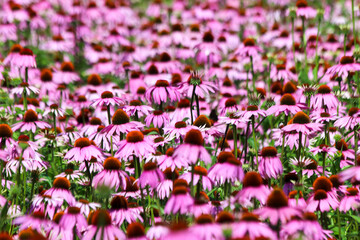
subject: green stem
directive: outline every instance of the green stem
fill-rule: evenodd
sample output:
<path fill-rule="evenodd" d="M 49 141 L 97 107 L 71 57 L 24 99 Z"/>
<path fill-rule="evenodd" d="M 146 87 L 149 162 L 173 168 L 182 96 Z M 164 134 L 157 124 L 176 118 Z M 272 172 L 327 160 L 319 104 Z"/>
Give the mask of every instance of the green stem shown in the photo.
<path fill-rule="evenodd" d="M 256 84 L 255 86 L 256 80 L 254 70 L 253 62 L 253 58 L 254 57 L 250 56 L 250 61 L 251 71 L 252 77 L 253 87 L 253 91 L 257 90 L 256 89 Z"/>
<path fill-rule="evenodd" d="M 193 124 L 194 120 L 193 115 L 193 109 L 192 111 L 193 104 L 195 93 L 196 85 L 193 85 L 193 89 L 190 105 L 191 120 L 191 124 Z"/>
<path fill-rule="evenodd" d="M 293 58 L 294 64 L 296 69 L 297 63 L 296 65 L 295 49 L 295 43 L 294 34 L 295 28 L 294 24 L 295 26 L 294 21 L 296 20 L 292 17 L 291 16 L 291 21 L 292 27 L 291 31 L 292 39 L 292 44 Z M 297 68 L 296 71 L 298 70 Z"/>
<path fill-rule="evenodd" d="M 107 106 L 107 110 L 108 122 L 110 126 L 111 123 L 111 116 L 110 109 L 110 105 Z"/>
<path fill-rule="evenodd" d="M 318 84 L 318 70 L 317 72 L 319 64 L 318 53 L 318 45 L 320 30 L 321 22 L 321 18 L 319 18 L 318 26 L 317 31 L 316 45 L 316 49 L 315 62 L 316 62 L 315 69 L 315 80 Z"/>
<path fill-rule="evenodd" d="M 237 140 L 237 128 L 235 124 L 233 126 L 233 131 L 234 147 L 234 153 L 236 159 L 238 157 L 238 153 Z"/>
<path fill-rule="evenodd" d="M 352 11 L 352 22 L 353 28 L 354 42 L 355 50 L 357 46 L 357 38 L 355 25 L 355 21 L 354 6 L 354 0 L 352 0 L 352 9 L 351 7 Z"/>
<path fill-rule="evenodd" d="M 255 119 L 253 115 L 252 118 L 252 129 L 253 135 L 254 147 L 256 159 L 257 168 L 258 166 L 258 151 L 256 139 L 255 130 Z"/>

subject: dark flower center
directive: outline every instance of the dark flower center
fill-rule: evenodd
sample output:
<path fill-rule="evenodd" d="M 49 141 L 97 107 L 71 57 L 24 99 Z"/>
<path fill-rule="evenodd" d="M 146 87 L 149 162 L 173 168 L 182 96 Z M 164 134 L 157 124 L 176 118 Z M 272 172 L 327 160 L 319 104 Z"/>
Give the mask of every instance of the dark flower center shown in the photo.
<path fill-rule="evenodd" d="M 66 72 L 74 72 L 75 69 L 74 66 L 71 62 L 63 62 L 61 65 L 61 71 Z"/>
<path fill-rule="evenodd" d="M 120 170 L 121 168 L 121 163 L 118 158 L 113 157 L 110 157 L 106 158 L 103 164 L 104 169 L 109 170 Z"/>
<path fill-rule="evenodd" d="M 226 211 L 223 211 L 219 213 L 216 218 L 216 222 L 220 224 L 231 223 L 235 222 L 234 221 L 234 218 L 232 214 Z"/>
<path fill-rule="evenodd" d="M 304 8 L 308 6 L 308 4 L 306 0 L 298 0 L 296 3 L 296 7 L 299 8 Z"/>
<path fill-rule="evenodd" d="M 135 143 L 140 142 L 144 140 L 144 134 L 139 131 L 132 131 L 128 133 L 126 137 L 126 141 L 131 143 Z"/>
<path fill-rule="evenodd" d="M 327 192 L 321 189 L 317 190 L 316 190 L 314 195 L 314 199 L 316 200 L 320 200 L 327 199 Z"/>
<path fill-rule="evenodd" d="M 197 224 L 210 224 L 214 222 L 212 221 L 214 221 L 212 216 L 209 214 L 203 214 L 201 215 L 195 220 Z"/>
<path fill-rule="evenodd" d="M 179 129 L 180 128 L 185 128 L 187 126 L 186 123 L 187 122 L 181 121 L 175 123 L 175 128 Z"/>
<path fill-rule="evenodd" d="M 20 55 L 33 56 L 33 54 L 32 50 L 31 50 L 27 48 L 22 48 L 20 52 Z"/>
<path fill-rule="evenodd" d="M 80 138 L 76 140 L 74 146 L 77 147 L 82 148 L 87 147 L 91 145 L 91 143 L 89 139 L 84 137 L 85 138 Z"/>
<path fill-rule="evenodd" d="M 327 94 L 331 93 L 331 91 L 330 87 L 329 87 L 326 85 L 322 85 L 318 88 L 317 92 L 320 94 Z"/>
<path fill-rule="evenodd" d="M 327 192 L 331 191 L 331 189 L 333 186 L 332 182 L 326 177 L 325 176 L 321 176 L 316 179 L 313 184 L 314 191 L 321 190 L 323 190 Z"/>
<path fill-rule="evenodd" d="M 340 139 L 342 140 L 337 141 L 335 144 L 336 149 L 340 151 L 344 151 L 348 150 L 348 146 L 344 139 Z"/>
<path fill-rule="evenodd" d="M 353 107 L 349 109 L 348 114 L 350 116 L 352 116 L 356 114 L 357 112 L 358 114 L 359 108 L 355 107 Z"/>
<path fill-rule="evenodd" d="M 161 52 L 160 58 L 160 62 L 167 62 L 171 61 L 171 58 L 169 54 L 165 52 L 163 52 L 162 54 Z"/>
<path fill-rule="evenodd" d="M 291 94 L 296 92 L 297 88 L 295 84 L 291 82 L 288 82 L 284 85 L 283 90 L 284 95 L 285 93 L 289 93 Z"/>
<path fill-rule="evenodd" d="M 13 133 L 12 129 L 11 128 L 8 124 L 0 124 L 0 138 L 11 138 Z"/>
<path fill-rule="evenodd" d="M 53 187 L 59 189 L 69 190 L 70 188 L 70 182 L 67 178 L 63 177 L 59 177 L 55 179 L 53 183 Z"/>
<path fill-rule="evenodd" d="M 212 33 L 210 32 L 212 31 L 208 31 L 204 33 L 203 38 L 203 42 L 207 42 L 210 43 L 214 41 L 214 37 Z"/>
<path fill-rule="evenodd" d="M 108 91 L 104 91 L 101 95 L 101 98 L 104 99 L 109 98 L 113 98 L 114 96 L 112 92 Z"/>
<path fill-rule="evenodd" d="M 217 158 L 217 160 L 219 163 L 223 163 L 228 162 L 226 161 L 230 158 L 233 158 L 234 156 L 235 155 L 231 152 L 223 151 L 221 152 L 220 152 Z"/>
<path fill-rule="evenodd" d="M 293 123 L 296 124 L 305 124 L 310 123 L 310 119 L 308 115 L 301 111 L 297 113 L 296 113 L 293 119 Z"/>
<path fill-rule="evenodd" d="M 152 171 L 157 169 L 157 164 L 153 162 L 149 162 L 143 165 L 145 166 L 143 167 L 145 171 Z"/>
<path fill-rule="evenodd" d="M 296 105 L 296 101 L 294 97 L 291 94 L 287 93 L 285 94 L 284 94 L 280 100 L 280 104 L 283 105 L 288 105 L 291 106 L 289 105 L 293 106 Z"/>
<path fill-rule="evenodd" d="M 41 75 L 40 77 L 43 82 L 51 82 L 52 80 L 53 74 L 52 76 L 52 71 L 49 69 L 44 69 L 41 71 Z"/>
<path fill-rule="evenodd" d="M 190 106 L 190 101 L 187 99 L 182 99 L 178 102 L 177 107 L 180 108 L 189 108 Z"/>
<path fill-rule="evenodd" d="M 145 236 L 145 230 L 142 224 L 138 222 L 132 222 L 132 223 L 128 225 L 127 230 L 127 235 L 129 239 L 134 238 L 139 238 L 143 236 Z"/>
<path fill-rule="evenodd" d="M 92 217 L 92 222 L 91 220 L 92 225 L 94 225 L 100 227 L 108 226 L 112 224 L 111 217 L 107 210 L 101 209 L 95 211 Z"/>
<path fill-rule="evenodd" d="M 346 64 L 350 64 L 354 63 L 354 58 L 350 56 L 343 56 L 340 60 L 340 64 L 344 65 Z"/>
<path fill-rule="evenodd" d="M 247 172 L 245 175 L 243 182 L 243 184 L 244 188 L 249 187 L 257 187 L 261 186 L 263 182 L 261 177 L 259 173 L 255 172 Z"/>
<path fill-rule="evenodd" d="M 24 115 L 24 122 L 33 122 L 38 121 L 38 116 L 36 112 L 34 110 L 30 109 L 29 110 L 28 109 Z"/>
<path fill-rule="evenodd" d="M 314 213 L 310 212 L 306 212 L 303 214 L 303 218 L 306 220 L 313 221 L 317 221 L 317 217 Z"/>
<path fill-rule="evenodd" d="M 112 117 L 112 123 L 115 125 L 121 125 L 129 122 L 130 120 L 129 116 L 126 113 L 126 112 L 121 109 L 118 109 L 114 114 Z"/>
<path fill-rule="evenodd" d="M 252 105 L 251 105 L 247 107 L 247 111 L 257 111 L 258 110 L 258 106 Z"/>
<path fill-rule="evenodd" d="M 114 210 L 124 209 L 128 209 L 128 203 L 127 199 L 123 196 L 117 195 L 118 196 L 114 196 L 111 201 L 110 206 L 111 204 L 111 209 Z"/>
<path fill-rule="evenodd" d="M 244 46 L 255 46 L 255 40 L 252 38 L 246 38 L 243 42 Z"/>
<path fill-rule="evenodd" d="M 68 213 L 73 214 L 79 214 L 80 212 L 80 208 L 76 207 L 68 207 Z"/>
<path fill-rule="evenodd" d="M 241 218 L 242 221 L 251 222 L 259 222 L 259 220 L 258 216 L 254 214 L 249 212 L 245 212 L 245 214 L 244 212 Z"/>
<path fill-rule="evenodd" d="M 89 85 L 98 86 L 102 84 L 102 81 L 101 77 L 97 74 L 91 74 L 89 77 L 88 75 L 87 82 Z"/>
<path fill-rule="evenodd" d="M 199 115 L 201 116 L 197 117 L 193 124 L 194 126 L 201 127 L 206 126 L 204 127 L 209 128 L 211 127 L 211 123 L 209 119 L 204 115 Z"/>
<path fill-rule="evenodd" d="M 201 176 L 207 176 L 207 169 L 203 167 L 199 166 L 195 166 L 194 169 L 194 173 Z"/>
<path fill-rule="evenodd" d="M 202 134 L 199 130 L 193 129 L 192 129 L 188 131 L 185 136 L 184 142 L 193 145 L 197 145 L 202 146 L 204 142 L 204 140 Z"/>
<path fill-rule="evenodd" d="M 280 189 L 274 189 L 270 194 L 268 197 L 267 202 L 268 203 L 266 203 L 268 207 L 279 209 L 280 208 L 288 206 L 288 200 L 286 196 L 282 190 Z"/>

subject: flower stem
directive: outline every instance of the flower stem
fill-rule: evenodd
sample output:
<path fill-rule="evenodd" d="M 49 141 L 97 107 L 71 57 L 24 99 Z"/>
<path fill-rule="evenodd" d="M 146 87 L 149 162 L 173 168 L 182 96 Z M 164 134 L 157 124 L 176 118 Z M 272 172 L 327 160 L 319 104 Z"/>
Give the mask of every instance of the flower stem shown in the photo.
<path fill-rule="evenodd" d="M 221 146 L 221 151 L 223 151 L 225 144 L 226 137 L 229 129 L 230 124 L 227 124 L 224 136 Z"/>
<path fill-rule="evenodd" d="M 27 103 L 27 97 L 26 90 L 24 87 L 23 94 L 23 102 L 24 110 L 27 111 L 28 110 Z"/>
<path fill-rule="evenodd" d="M 193 89 L 190 105 L 191 120 L 191 124 L 193 124 L 194 120 L 192 106 L 193 108 L 193 104 L 195 93 L 196 85 L 193 85 Z"/>
<path fill-rule="evenodd" d="M 341 218 L 339 209 L 338 208 L 336 212 L 337 214 L 337 219 L 338 227 L 338 231 L 339 237 L 338 235 L 338 240 L 341 240 L 342 239 L 341 232 Z"/>
<path fill-rule="evenodd" d="M 295 29 L 294 22 L 295 21 L 294 17 L 291 17 L 291 23 L 292 27 L 291 31 L 292 37 L 292 44 L 293 58 L 295 69 L 297 65 L 296 63 L 295 50 L 295 44 L 294 33 Z"/>
<path fill-rule="evenodd" d="M 111 116 L 110 109 L 110 105 L 107 106 L 107 110 L 108 122 L 110 126 L 111 123 Z"/>
<path fill-rule="evenodd" d="M 233 130 L 234 146 L 234 153 L 236 159 L 238 157 L 238 153 L 237 138 L 237 128 L 235 124 L 233 126 Z"/>
<path fill-rule="evenodd" d="M 318 45 L 320 30 L 321 22 L 321 18 L 319 18 L 318 26 L 317 30 L 316 43 L 316 47 L 315 64 L 315 80 L 318 84 L 318 70 L 319 64 L 318 49 Z"/>
<path fill-rule="evenodd" d="M 255 130 L 255 119 L 253 115 L 252 118 L 252 129 L 253 135 L 254 147 L 256 159 L 256 163 L 258 167 L 258 152 L 256 139 Z"/>
<path fill-rule="evenodd" d="M 253 58 L 254 57 L 250 56 L 250 64 L 252 77 L 253 87 L 253 91 L 257 90 L 256 89 L 255 83 L 256 81 L 254 70 L 253 62 Z"/>
<path fill-rule="evenodd" d="M 355 25 L 355 21 L 354 6 L 354 0 L 350 1 L 352 2 L 352 8 L 351 6 L 352 14 L 352 20 L 353 30 L 354 44 L 355 50 L 357 46 L 357 38 Z"/>

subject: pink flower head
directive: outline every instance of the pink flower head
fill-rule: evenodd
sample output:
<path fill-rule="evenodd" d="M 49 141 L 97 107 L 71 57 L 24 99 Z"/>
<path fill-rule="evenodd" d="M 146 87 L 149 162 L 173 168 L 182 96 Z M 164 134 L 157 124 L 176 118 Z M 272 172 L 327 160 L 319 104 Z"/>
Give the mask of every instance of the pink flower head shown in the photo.
<path fill-rule="evenodd" d="M 331 181 L 326 177 L 325 176 L 321 176 L 316 179 L 313 184 L 314 194 L 309 198 L 307 202 L 308 204 L 306 210 L 314 212 L 315 211 L 319 211 L 323 212 L 328 211 L 332 208 L 333 209 L 337 209 L 339 205 L 338 199 L 332 189 L 333 185 Z"/>
<path fill-rule="evenodd" d="M 340 211 L 345 212 L 350 211 L 348 210 L 353 210 L 355 211 L 359 206 L 360 202 L 360 198 L 359 189 L 356 187 L 350 187 L 352 188 L 347 188 L 346 193 L 346 194 L 340 202 L 339 209 Z"/>
<path fill-rule="evenodd" d="M 128 106 L 127 104 L 123 109 L 129 116 L 137 118 L 140 118 L 144 116 L 148 116 L 154 109 L 151 107 L 146 105 L 142 105 L 141 101 L 137 100 L 131 100 Z"/>
<path fill-rule="evenodd" d="M 151 140 L 151 139 L 146 136 L 144 136 L 142 132 L 138 131 L 131 131 L 126 135 L 126 139 L 121 141 L 120 142 L 118 146 L 118 150 L 114 156 L 120 159 L 126 159 L 130 156 L 135 156 L 139 158 L 144 157 L 151 153 L 155 153 L 155 149 Z"/>
<path fill-rule="evenodd" d="M 226 181 L 232 183 L 236 182 L 237 181 L 242 181 L 244 177 L 244 170 L 243 172 L 241 161 L 235 158 L 232 152 L 227 152 L 223 151 L 217 156 L 218 163 L 214 164 L 209 170 L 209 175 L 208 173 L 209 178 L 216 182 L 220 184 L 224 184 Z"/>
<path fill-rule="evenodd" d="M 158 80 L 155 84 L 155 86 L 151 87 L 146 91 L 145 96 L 146 98 L 149 102 L 153 102 L 157 104 L 165 103 L 169 100 L 171 102 L 175 102 L 180 100 L 180 94 L 176 87 L 171 86 L 167 80 Z"/>
<path fill-rule="evenodd" d="M 30 109 L 25 112 L 22 122 L 14 123 L 16 124 L 12 125 L 12 130 L 15 131 L 19 130 L 19 128 L 21 132 L 28 131 L 35 133 L 37 129 L 38 128 L 42 129 L 51 127 L 48 123 L 41 121 L 38 120 L 38 115 L 34 110 Z"/>
<path fill-rule="evenodd" d="M 302 217 L 302 219 L 294 219 L 289 222 L 283 226 L 280 233 L 281 239 L 295 239 L 301 237 L 306 240 L 322 240 L 331 238 L 331 231 L 327 230 L 323 230 L 321 226 L 318 221 L 316 214 L 309 212 L 305 212 Z"/>
<path fill-rule="evenodd" d="M 276 178 L 282 174 L 283 172 L 283 167 L 281 162 L 278 156 L 277 151 L 275 147 L 264 147 L 261 152 L 261 155 L 259 161 L 259 172 L 263 178 L 268 178 L 266 179 L 272 178 Z"/>
<path fill-rule="evenodd" d="M 295 102 L 297 101 L 295 99 L 291 94 L 287 93 L 283 95 L 280 100 L 280 105 L 271 106 L 266 112 L 267 115 L 271 115 L 274 114 L 274 116 L 277 116 L 283 113 L 287 116 L 290 114 L 295 114 L 301 110 L 302 105 Z"/>
<path fill-rule="evenodd" d="M 210 192 L 214 184 L 212 180 L 207 176 L 207 172 L 206 168 L 200 166 L 196 166 L 195 165 L 194 170 L 192 185 L 195 186 L 200 182 L 203 189 L 207 189 Z M 181 175 L 180 178 L 186 180 L 187 182 L 191 182 L 192 174 L 191 172 L 186 172 Z"/>
<path fill-rule="evenodd" d="M 154 127 L 163 128 L 161 127 L 167 126 L 170 120 L 169 117 L 167 113 L 160 110 L 155 110 L 154 112 L 148 115 L 145 119 L 146 126 L 149 127 L 150 127 L 152 123 Z"/>
<path fill-rule="evenodd" d="M 261 51 L 260 47 L 256 46 L 256 44 L 255 39 L 251 38 L 246 38 L 240 46 L 236 49 L 234 54 L 238 55 L 242 57 L 250 57 L 254 58 L 260 55 Z"/>
<path fill-rule="evenodd" d="M 194 129 L 190 129 L 187 133 L 184 140 L 184 143 L 178 146 L 175 150 L 173 155 L 173 159 L 176 161 L 178 158 L 187 160 L 189 164 L 196 164 L 200 158 L 205 164 L 207 164 L 211 163 L 211 158 L 208 152 L 203 145 L 204 144 L 204 140 L 201 131 Z"/>
<path fill-rule="evenodd" d="M 87 222 L 85 218 L 82 214 L 80 208 L 73 206 L 69 206 L 66 210 L 59 223 L 61 225 L 66 229 L 71 230 L 76 226 L 76 229 L 80 232 L 84 231 L 87 227 L 88 226 Z"/>
<path fill-rule="evenodd" d="M 120 187 L 123 189 L 127 188 L 126 187 L 126 180 L 128 177 L 127 173 L 125 171 L 121 170 L 121 163 L 118 158 L 113 157 L 110 157 L 106 158 L 103 164 L 104 170 L 103 170 L 94 177 L 93 181 L 93 185 L 96 189 L 99 186 L 104 185 L 110 188 L 114 188 L 117 189 Z"/>
<path fill-rule="evenodd" d="M 294 131 L 299 133 L 303 133 L 304 135 L 308 135 L 311 133 L 316 132 L 321 130 L 322 126 L 322 124 L 316 123 L 311 123 L 309 118 L 308 115 L 301 111 L 297 113 L 296 113 L 294 117 L 291 121 L 291 123 L 287 125 L 282 128 L 282 131 L 286 132 L 290 132 Z"/>
<path fill-rule="evenodd" d="M 360 70 L 360 64 L 355 62 L 354 58 L 350 56 L 344 56 L 340 59 L 340 63 L 331 67 L 327 70 L 326 74 L 334 75 L 337 74 L 337 76 L 341 77 L 344 79 L 348 77 L 349 72 L 355 72 Z"/>
<path fill-rule="evenodd" d="M 57 177 L 53 182 L 53 187 L 45 191 L 44 195 L 49 195 L 54 198 L 58 198 L 64 200 L 70 205 L 72 205 L 76 203 L 75 199 L 70 190 L 70 182 L 67 178 L 63 177 Z"/>
<path fill-rule="evenodd" d="M 82 239 L 84 240 L 99 239 L 108 240 L 112 240 L 116 238 L 119 239 L 125 239 L 126 237 L 122 230 L 112 224 L 112 220 L 111 216 L 108 211 L 103 209 L 99 209 L 94 212 L 91 219 L 91 224 L 87 229 Z"/>
<path fill-rule="evenodd" d="M 270 192 L 269 188 L 267 188 L 264 184 L 263 186 L 263 181 L 259 173 L 255 172 L 247 172 L 244 177 L 243 184 L 243 189 L 238 192 L 235 198 L 236 200 L 242 204 L 245 203 L 243 204 L 249 203 L 251 199 L 255 198 L 260 201 L 261 204 L 265 204 L 266 201 Z"/>
<path fill-rule="evenodd" d="M 164 209 L 164 213 L 167 214 L 175 214 L 177 213 L 184 214 L 188 212 L 190 207 L 194 204 L 194 200 L 188 192 L 188 188 L 184 186 L 175 186 L 171 196 L 167 202 Z"/>
<path fill-rule="evenodd" d="M 67 84 L 75 82 L 80 80 L 80 78 L 79 76 L 75 71 L 74 65 L 70 62 L 64 62 L 61 64 L 60 71 L 58 71 L 54 72 L 53 77 L 54 82 L 58 84 Z"/>
<path fill-rule="evenodd" d="M 13 221 L 13 224 L 20 225 L 20 231 L 26 229 L 30 227 L 33 229 L 39 231 L 37 232 L 42 232 L 50 227 L 50 223 L 51 223 L 47 218 L 46 220 L 45 215 L 43 212 L 39 211 L 34 211 L 36 212 L 31 213 L 31 215 L 27 215 L 21 216 L 17 218 Z"/>
<path fill-rule="evenodd" d="M 116 110 L 116 111 L 112 117 L 112 124 L 109 125 L 102 130 L 102 132 L 106 132 L 109 137 L 112 136 L 116 136 L 118 137 L 133 130 L 137 130 L 140 128 L 142 128 L 143 124 L 139 122 L 132 121 L 131 122 L 129 117 L 126 113 L 126 112 L 121 109 Z"/>
<path fill-rule="evenodd" d="M 99 107 L 112 105 L 110 106 L 122 106 L 126 103 L 119 97 L 114 96 L 112 92 L 108 91 L 105 91 L 101 94 L 101 98 L 97 99 L 95 99 L 91 105 L 92 106 Z"/>
<path fill-rule="evenodd" d="M 103 159 L 103 154 L 100 148 L 96 147 L 94 142 L 91 141 L 87 138 L 80 138 L 76 140 L 73 148 L 67 152 L 64 158 L 68 160 L 69 161 L 74 161 L 80 163 L 84 161 L 90 161 L 92 157 L 94 157 L 98 159 Z"/>
<path fill-rule="evenodd" d="M 311 95 L 310 106 L 311 107 L 315 109 L 319 109 L 323 108 L 326 109 L 330 109 L 337 108 L 339 102 L 335 95 L 331 93 L 331 88 L 326 85 L 321 85 L 318 89 L 316 94 L 312 96 Z"/>
<path fill-rule="evenodd" d="M 279 221 L 283 224 L 290 220 L 293 216 L 299 216 L 300 214 L 300 210 L 296 208 L 290 207 L 288 205 L 288 199 L 287 197 L 281 189 L 277 188 L 275 188 L 270 194 L 267 199 L 266 206 L 263 207 L 256 210 L 255 211 L 256 214 L 259 214 L 260 217 L 264 219 L 269 219 L 271 224 L 275 226 Z"/>
<path fill-rule="evenodd" d="M 265 117 L 266 115 L 266 111 L 259 109 L 258 106 L 252 105 L 249 105 L 245 111 L 241 111 L 237 113 L 235 113 L 235 116 L 238 117 L 242 118 L 244 120 L 248 121 L 253 119 L 258 119 L 261 117 L 259 116 Z"/>
<path fill-rule="evenodd" d="M 119 226 L 121 226 L 125 221 L 128 223 L 136 222 L 138 220 L 143 221 L 142 217 L 141 217 L 140 213 L 129 207 L 127 199 L 123 196 L 118 195 L 113 197 L 110 203 L 111 206 L 110 213 L 113 223 Z"/>
<path fill-rule="evenodd" d="M 14 62 L 15 65 L 20 67 L 35 68 L 36 68 L 36 63 L 35 56 L 31 50 L 27 48 L 22 48 L 19 54 L 16 58 L 16 62 Z"/>
<path fill-rule="evenodd" d="M 153 189 L 156 188 L 159 183 L 164 180 L 165 177 L 163 173 L 160 169 L 159 170 L 157 164 L 152 162 L 149 162 L 145 164 L 143 168 L 143 171 L 140 176 L 138 181 L 139 185 L 142 188 L 146 188 L 144 187 L 148 186 Z"/>
<path fill-rule="evenodd" d="M 310 18 L 314 18 L 316 16 L 317 12 L 316 10 L 311 7 L 309 7 L 307 1 L 305 0 L 298 0 L 296 3 L 296 7 L 297 7 L 296 11 L 296 15 L 299 17 L 302 17 L 307 19 Z"/>
<path fill-rule="evenodd" d="M 275 232 L 266 224 L 260 221 L 257 214 L 252 213 L 248 212 L 243 214 L 241 217 L 241 221 L 236 223 L 233 223 L 232 228 L 232 237 L 235 238 L 239 238 L 248 237 L 251 239 L 263 238 L 275 240 L 277 239 Z"/>

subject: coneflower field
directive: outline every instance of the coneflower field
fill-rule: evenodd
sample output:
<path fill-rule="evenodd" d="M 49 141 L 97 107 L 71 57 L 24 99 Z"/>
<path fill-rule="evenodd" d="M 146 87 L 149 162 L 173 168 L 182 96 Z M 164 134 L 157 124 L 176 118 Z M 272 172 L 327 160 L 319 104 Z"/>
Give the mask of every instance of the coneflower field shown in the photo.
<path fill-rule="evenodd" d="M 87 0 L 0 0 L 0 240 L 301 240 L 360 240 L 360 0 Z"/>

